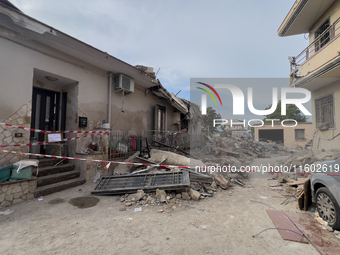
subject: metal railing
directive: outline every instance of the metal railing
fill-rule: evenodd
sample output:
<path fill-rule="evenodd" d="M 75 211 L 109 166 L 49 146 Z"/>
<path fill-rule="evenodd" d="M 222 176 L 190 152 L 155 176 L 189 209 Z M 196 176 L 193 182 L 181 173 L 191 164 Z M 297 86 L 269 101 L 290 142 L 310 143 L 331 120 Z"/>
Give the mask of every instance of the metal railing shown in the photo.
<path fill-rule="evenodd" d="M 306 48 L 297 56 L 290 59 L 290 64 L 291 72 L 295 72 L 298 68 L 298 67 L 302 65 L 319 52 L 325 47 L 331 43 L 340 36 L 340 18 L 339 18 L 321 34 Z"/>
<path fill-rule="evenodd" d="M 180 151 L 198 147 L 204 145 L 204 136 L 200 134 L 194 135 L 190 135 L 189 133 L 185 133 L 169 131 L 157 131 L 153 130 L 143 131 L 133 131 L 133 132 L 126 130 L 110 130 L 109 149 L 109 159 L 124 157 L 129 157 L 139 150 L 139 152 L 143 151 L 147 148 L 158 148 L 163 150 L 176 151 L 176 150 Z"/>

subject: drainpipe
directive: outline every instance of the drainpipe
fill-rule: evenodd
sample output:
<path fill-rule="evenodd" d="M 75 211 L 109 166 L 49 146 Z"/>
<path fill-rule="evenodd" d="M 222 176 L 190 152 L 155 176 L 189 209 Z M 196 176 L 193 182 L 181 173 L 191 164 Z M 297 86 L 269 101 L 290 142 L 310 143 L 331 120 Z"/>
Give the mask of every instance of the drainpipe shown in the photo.
<path fill-rule="evenodd" d="M 108 102 L 107 121 L 111 127 L 111 105 L 112 89 L 112 84 L 113 74 L 110 72 L 108 72 Z"/>

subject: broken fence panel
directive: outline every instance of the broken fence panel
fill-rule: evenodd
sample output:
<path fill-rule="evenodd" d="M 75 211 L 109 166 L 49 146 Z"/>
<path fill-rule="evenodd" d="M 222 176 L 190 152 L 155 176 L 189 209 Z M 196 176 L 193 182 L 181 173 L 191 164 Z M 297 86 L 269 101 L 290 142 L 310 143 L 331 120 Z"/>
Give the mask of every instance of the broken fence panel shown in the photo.
<path fill-rule="evenodd" d="M 155 191 L 156 189 L 169 190 L 173 190 L 186 188 L 190 188 L 190 180 L 188 171 L 179 171 L 181 172 L 162 173 L 142 174 L 136 175 L 116 176 L 112 176 L 102 177 L 99 182 L 91 193 L 95 195 L 110 195 L 121 194 L 134 193 L 138 190 L 143 190 L 146 192 Z"/>

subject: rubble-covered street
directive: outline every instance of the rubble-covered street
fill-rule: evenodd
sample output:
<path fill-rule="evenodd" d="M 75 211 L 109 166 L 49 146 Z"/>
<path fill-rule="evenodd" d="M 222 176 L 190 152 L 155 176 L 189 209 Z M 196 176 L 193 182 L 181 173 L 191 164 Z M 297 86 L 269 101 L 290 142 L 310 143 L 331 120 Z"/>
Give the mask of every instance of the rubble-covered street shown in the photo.
<path fill-rule="evenodd" d="M 340 254 L 340 121 L 340 28 L 340 0 L 222 1 L 122 1 L 118 0 L 82 1 L 0 0 L 0 255 L 49 254 L 91 255 L 104 254 L 173 255 L 240 254 L 327 255 Z"/>
<path fill-rule="evenodd" d="M 68 200 L 89 195 L 96 184 L 90 182 L 78 187 L 44 197 L 41 202 L 36 199 L 12 206 L 12 214 L 0 216 L 2 228 L 0 242 L 1 250 L 5 254 L 112 254 L 249 254 L 249 250 L 253 254 L 289 254 L 294 253 L 307 254 L 319 254 L 312 245 L 293 242 L 283 240 L 277 230 L 269 230 L 254 238 L 252 236 L 273 225 L 266 212 L 271 207 L 278 210 L 293 211 L 297 210 L 297 200 L 293 199 L 285 206 L 280 204 L 285 198 L 275 190 L 271 190 L 269 186 L 278 180 L 270 180 L 274 175 L 270 174 L 265 178 L 242 179 L 244 187 L 235 184 L 227 190 L 218 189 L 214 197 L 197 201 L 189 200 L 183 200 L 174 207 L 172 203 L 165 203 L 143 206 L 141 211 L 135 211 L 136 205 L 126 207 L 119 196 L 95 196 L 101 200 L 93 207 L 81 209 L 70 204 Z M 254 164 L 270 161 L 274 163 L 285 158 L 279 157 L 256 159 Z M 15 245 L 11 244 L 10 240 L 16 240 Z"/>

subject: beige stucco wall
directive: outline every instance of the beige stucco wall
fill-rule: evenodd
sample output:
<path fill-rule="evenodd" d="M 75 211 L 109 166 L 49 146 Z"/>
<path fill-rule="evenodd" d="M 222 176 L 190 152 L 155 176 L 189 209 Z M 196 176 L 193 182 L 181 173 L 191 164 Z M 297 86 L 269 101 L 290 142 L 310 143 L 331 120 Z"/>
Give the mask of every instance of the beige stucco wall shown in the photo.
<path fill-rule="evenodd" d="M 335 58 L 339 56 L 338 52 L 340 48 L 340 38 L 338 38 L 325 47 L 320 49 L 316 54 L 314 52 L 314 45 L 311 46 L 312 54 L 316 55 L 310 57 L 310 59 L 298 68 L 301 76 L 305 76 L 311 74 L 319 68 L 328 63 Z M 311 28 L 309 34 L 309 45 L 315 40 L 315 32 L 320 26 L 323 23 L 329 18 L 330 20 L 330 24 L 333 25 L 336 20 L 340 17 L 340 0 L 338 0 L 319 18 Z M 336 34 L 339 34 L 340 24 L 338 22 L 334 29 L 337 29 Z"/>
<path fill-rule="evenodd" d="M 0 28 L 0 35 L 9 39 L 0 38 L 0 86 L 1 90 L 0 97 L 0 122 L 4 121 L 8 122 L 8 118 L 15 113 L 24 105 L 28 105 L 27 108 L 31 108 L 32 92 L 32 87 L 34 86 L 61 92 L 68 92 L 66 129 L 71 130 L 78 130 L 78 116 L 84 116 L 88 117 L 88 127 L 84 130 L 93 130 L 99 121 L 107 120 L 108 88 L 108 81 L 107 72 L 49 47 L 38 43 L 11 32 L 4 29 Z M 123 111 L 112 128 L 124 130 L 149 130 L 154 128 L 154 108 L 156 104 L 162 105 L 166 107 L 166 130 L 177 131 L 178 126 L 172 124 L 173 114 L 175 110 L 165 99 L 161 100 L 150 92 L 145 94 L 146 89 L 135 83 L 135 92 L 124 97 Z M 60 87 L 46 81 L 38 81 L 34 79 L 34 69 L 38 69 L 76 81 L 76 83 Z M 112 91 L 112 104 L 111 125 L 116 121 L 122 105 L 122 94 Z M 81 151 L 89 144 L 91 140 L 87 142 L 77 142 L 79 148 L 76 148 L 76 142 L 70 142 L 70 148 L 69 153 L 72 157 L 75 151 Z M 30 111 L 28 117 L 21 125 L 30 126 Z M 27 137 L 20 139 L 20 143 L 28 143 L 29 139 Z M 0 139 L 0 144 L 4 144 L 4 141 Z M 3 166 L 9 163 L 3 162 Z M 71 138 L 75 135 L 69 135 Z"/>
<path fill-rule="evenodd" d="M 315 32 L 320 26 L 323 23 L 329 18 L 330 18 L 330 22 L 331 26 L 339 17 L 340 19 L 340 0 L 338 0 L 334 2 L 328 9 L 314 24 L 310 29 L 309 34 L 309 43 L 311 43 L 316 39 L 314 34 Z"/>
<path fill-rule="evenodd" d="M 340 136 L 336 138 L 331 141 L 323 140 L 326 139 L 331 139 L 340 132 L 340 118 L 338 117 L 340 112 L 340 81 L 334 83 L 314 91 L 312 91 L 312 99 L 311 97 L 313 116 L 313 121 L 314 125 L 313 126 L 314 130 L 316 130 L 315 109 L 315 99 L 321 96 L 326 95 L 333 92 L 334 98 L 334 119 L 335 127 L 325 131 L 318 130 L 315 138 L 313 142 L 313 149 L 330 149 L 339 148 L 340 140 Z M 321 137 L 325 139 L 321 139 Z"/>
<path fill-rule="evenodd" d="M 275 125 L 273 126 L 270 124 L 265 125 L 261 127 L 255 127 L 254 130 L 254 137 L 257 141 L 259 138 L 259 130 L 278 130 L 276 129 L 284 130 L 284 146 L 291 147 L 295 147 L 297 146 L 304 147 L 306 143 L 310 141 L 312 139 L 313 133 L 313 127 L 312 123 L 297 123 L 299 124 L 295 127 L 283 127 L 280 125 Z M 299 141 L 295 140 L 295 129 L 305 129 L 305 140 Z M 284 124 L 287 125 L 289 124 Z"/>

